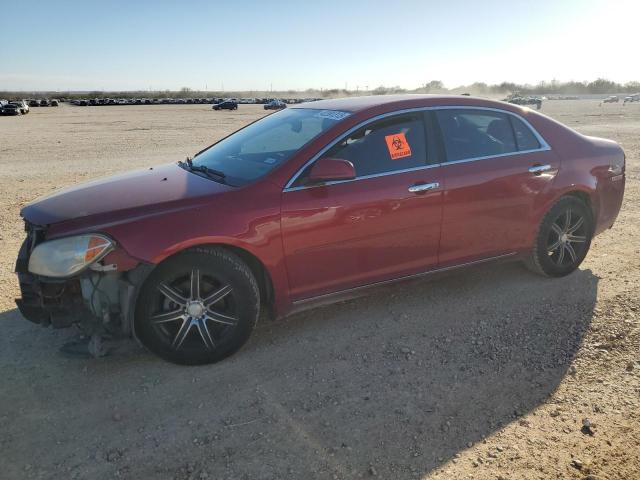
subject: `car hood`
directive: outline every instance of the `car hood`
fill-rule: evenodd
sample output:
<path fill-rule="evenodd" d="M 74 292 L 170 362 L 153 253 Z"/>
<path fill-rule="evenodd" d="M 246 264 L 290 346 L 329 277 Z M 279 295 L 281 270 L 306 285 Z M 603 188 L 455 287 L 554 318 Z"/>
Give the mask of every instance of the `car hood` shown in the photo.
<path fill-rule="evenodd" d="M 148 213 L 164 208 L 169 204 L 184 204 L 193 199 L 227 191 L 233 188 L 216 182 L 187 171 L 175 164 L 170 164 L 108 177 L 58 191 L 52 194 L 38 199 L 21 209 L 21 216 L 31 223 L 38 225 L 47 225 L 87 217 L 108 215 L 110 217 L 131 214 L 136 210 L 143 210 Z"/>

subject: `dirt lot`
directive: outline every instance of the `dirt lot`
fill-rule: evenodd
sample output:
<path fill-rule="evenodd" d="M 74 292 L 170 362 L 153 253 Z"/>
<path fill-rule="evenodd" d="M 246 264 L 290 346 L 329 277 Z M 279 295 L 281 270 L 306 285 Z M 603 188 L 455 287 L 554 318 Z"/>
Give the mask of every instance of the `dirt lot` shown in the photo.
<path fill-rule="evenodd" d="M 0 322 L 0 479 L 142 479 L 345 479 L 350 478 L 639 479 L 640 469 L 640 104 L 599 106 L 591 101 L 547 101 L 542 111 L 588 134 L 611 138 L 622 144 L 627 154 L 627 194 L 616 227 L 598 237 L 581 269 L 565 279 L 541 279 L 515 264 L 493 265 L 419 282 L 393 286 L 376 295 L 259 325 L 249 344 L 235 356 L 215 366 L 188 368 L 163 363 L 130 342 L 116 355 L 93 361 L 67 359 L 57 350 L 74 332 L 42 329 L 22 319 L 12 300 L 18 292 L 12 264 L 23 236 L 18 210 L 27 202 L 60 187 L 112 173 L 181 159 L 265 112 L 256 106 L 241 106 L 238 112 L 213 112 L 205 105 L 37 108 L 24 117 L 0 117 Z M 581 430 L 585 417 L 592 423 L 591 433 Z"/>

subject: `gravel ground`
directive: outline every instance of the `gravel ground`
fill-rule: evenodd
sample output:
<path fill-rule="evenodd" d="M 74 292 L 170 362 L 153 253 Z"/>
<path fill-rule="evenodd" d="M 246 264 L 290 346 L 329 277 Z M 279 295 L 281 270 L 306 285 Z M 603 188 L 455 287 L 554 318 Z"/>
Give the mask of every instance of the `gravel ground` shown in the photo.
<path fill-rule="evenodd" d="M 89 361 L 64 358 L 57 350 L 74 332 L 42 329 L 22 319 L 12 302 L 18 291 L 12 265 L 24 232 L 18 214 L 22 204 L 58 188 L 103 175 L 180 159 L 265 113 L 257 106 L 241 106 L 237 112 L 213 112 L 206 105 L 40 108 L 23 117 L 0 117 L 0 319 L 5 330 L 0 338 L 0 477 L 4 479 L 346 479 L 351 478 L 640 479 L 640 104 L 600 106 L 590 101 L 547 101 L 542 111 L 586 133 L 618 140 L 627 153 L 627 191 L 622 211 L 614 228 L 598 237 L 581 269 L 564 279 L 543 279 L 514 264 L 491 265 L 381 289 L 374 295 L 259 325 L 248 345 L 232 358 L 213 366 L 186 368 L 164 363 L 128 341 L 115 356 Z"/>

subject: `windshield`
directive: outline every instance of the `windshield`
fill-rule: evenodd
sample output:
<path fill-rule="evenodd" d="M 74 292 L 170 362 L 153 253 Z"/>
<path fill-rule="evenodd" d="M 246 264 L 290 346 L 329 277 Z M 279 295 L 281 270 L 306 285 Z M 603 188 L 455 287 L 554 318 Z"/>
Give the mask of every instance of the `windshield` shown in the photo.
<path fill-rule="evenodd" d="M 335 124 L 349 115 L 348 113 L 328 110 L 304 109 L 297 109 L 284 110 L 266 117 L 240 130 L 197 155 L 193 160 L 194 167 L 205 167 L 223 173 L 225 182 L 234 186 L 240 186 L 260 178 L 283 163 L 300 148 Z"/>

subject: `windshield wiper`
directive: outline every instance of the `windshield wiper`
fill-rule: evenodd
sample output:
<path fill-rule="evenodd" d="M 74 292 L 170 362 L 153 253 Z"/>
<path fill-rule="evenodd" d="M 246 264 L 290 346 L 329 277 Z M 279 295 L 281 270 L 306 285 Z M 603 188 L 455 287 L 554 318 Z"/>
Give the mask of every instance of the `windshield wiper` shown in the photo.
<path fill-rule="evenodd" d="M 194 165 L 190 166 L 190 170 L 196 172 L 200 172 L 204 173 L 208 176 L 214 176 L 218 177 L 222 179 L 226 178 L 226 174 L 222 172 L 203 165 L 193 166 Z"/>
<path fill-rule="evenodd" d="M 204 165 L 194 165 L 192 159 L 189 157 L 187 157 L 185 162 L 178 162 L 180 166 L 189 170 L 193 172 L 199 172 L 203 173 L 210 178 L 216 177 L 221 180 L 223 180 L 226 178 L 226 174 L 224 172 L 208 167 Z"/>

